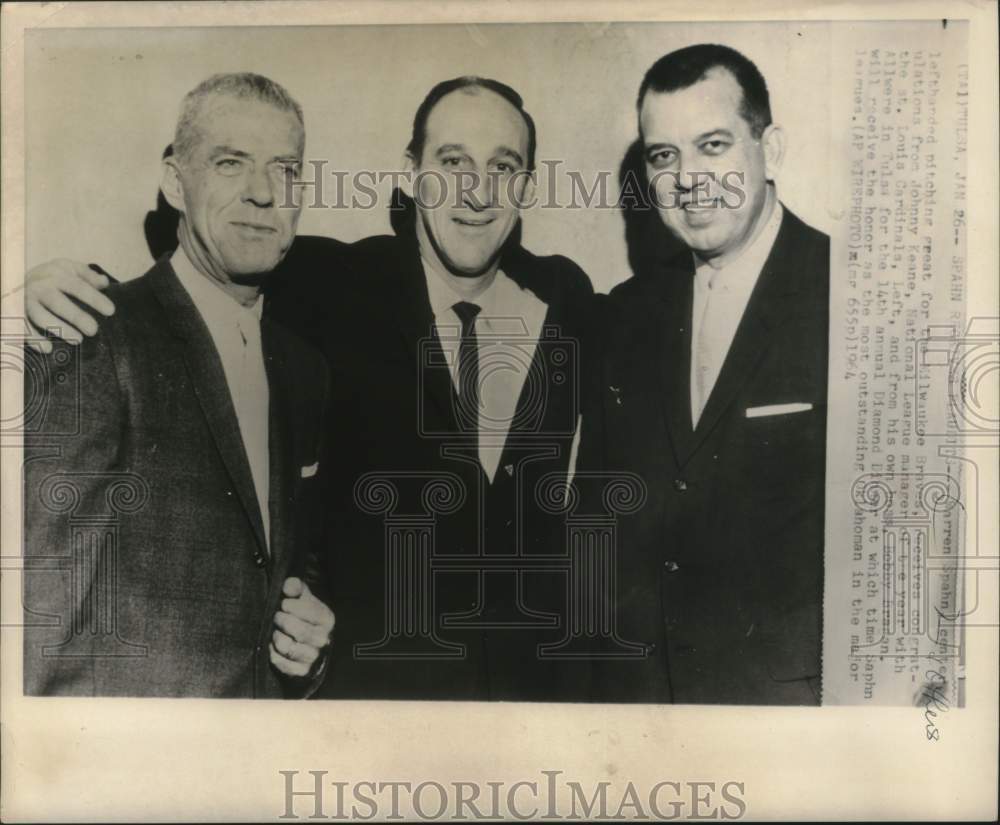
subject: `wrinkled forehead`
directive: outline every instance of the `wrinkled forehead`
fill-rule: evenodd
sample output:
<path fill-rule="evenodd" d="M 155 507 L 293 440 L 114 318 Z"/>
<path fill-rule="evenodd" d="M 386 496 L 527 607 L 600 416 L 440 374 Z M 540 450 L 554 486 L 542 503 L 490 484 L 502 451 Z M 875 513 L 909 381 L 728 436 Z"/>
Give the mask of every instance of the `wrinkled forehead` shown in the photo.
<path fill-rule="evenodd" d="M 203 150 L 219 146 L 228 146 L 251 154 L 273 157 L 278 156 L 301 155 L 304 149 L 305 131 L 295 112 L 281 107 L 268 101 L 222 93 L 213 93 L 206 96 L 197 108 L 192 124 L 198 147 Z"/>
<path fill-rule="evenodd" d="M 441 98 L 430 112 L 425 131 L 424 152 L 433 152 L 441 146 L 450 145 L 462 146 L 474 154 L 484 154 L 491 153 L 501 146 L 517 151 L 523 158 L 527 155 L 529 136 L 528 126 L 520 111 L 510 102 L 491 90 L 478 87 L 455 90 Z"/>

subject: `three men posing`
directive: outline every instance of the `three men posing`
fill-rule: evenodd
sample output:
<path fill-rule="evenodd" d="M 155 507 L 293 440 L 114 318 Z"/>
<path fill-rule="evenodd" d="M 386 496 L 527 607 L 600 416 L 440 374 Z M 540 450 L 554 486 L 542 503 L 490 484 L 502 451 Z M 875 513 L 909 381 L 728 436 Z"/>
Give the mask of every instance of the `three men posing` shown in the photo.
<path fill-rule="evenodd" d="M 323 529 L 325 582 L 339 621 L 323 695 L 364 697 L 557 699 L 808 704 L 818 702 L 825 413 L 828 256 L 825 237 L 805 226 L 777 201 L 773 180 L 783 152 L 782 131 L 771 122 L 766 86 L 753 64 L 729 48 L 703 45 L 674 52 L 653 65 L 637 101 L 644 158 L 664 226 L 642 240 L 647 267 L 607 296 L 593 296 L 586 276 L 566 258 L 537 258 L 518 245 L 519 199 L 534 164 L 535 127 L 514 90 L 493 81 L 464 77 L 437 85 L 418 110 L 407 158 L 413 169 L 441 172 L 416 179 L 447 182 L 451 171 L 478 176 L 477 186 L 444 193 L 413 191 L 414 208 L 395 236 L 367 239 L 349 247 L 332 240 L 299 237 L 267 280 L 263 313 L 323 351 L 332 376 L 323 485 Z M 637 472 L 650 494 L 645 508 L 622 521 L 614 610 L 621 637 L 644 645 L 645 656 L 624 660 L 558 663 L 533 655 L 565 618 L 565 580 L 557 571 L 525 573 L 524 557 L 559 554 L 562 526 L 530 497 L 543 477 L 568 473 L 576 420 L 581 419 L 578 472 Z M 448 478 L 465 498 L 465 506 L 439 516 L 435 552 L 457 560 L 434 577 L 433 634 L 462 655 L 428 660 L 373 657 L 389 620 L 382 524 L 358 505 L 359 484 L 375 476 L 402 479 L 396 513 L 426 502 L 423 479 Z M 100 293 L 51 264 L 29 278 L 29 318 L 45 327 L 49 310 L 76 328 L 77 306 L 60 313 L 60 287 L 100 310 Z M 570 351 L 584 386 L 553 382 L 540 409 L 530 404 L 530 389 L 553 336 L 582 343 Z M 489 341 L 514 336 L 521 344 L 522 364 L 491 371 Z M 250 248 L 272 237 L 250 219 L 242 231 Z M 726 171 L 743 175 L 737 202 L 718 183 Z M 116 299 L 123 324 L 136 312 Z"/>

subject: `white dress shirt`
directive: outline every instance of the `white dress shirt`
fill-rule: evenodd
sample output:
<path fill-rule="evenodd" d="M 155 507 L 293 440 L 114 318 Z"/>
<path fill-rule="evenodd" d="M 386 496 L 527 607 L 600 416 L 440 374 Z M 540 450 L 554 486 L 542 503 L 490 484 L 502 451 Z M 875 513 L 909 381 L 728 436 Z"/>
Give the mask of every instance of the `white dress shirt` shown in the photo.
<path fill-rule="evenodd" d="M 261 342 L 260 322 L 263 306 L 263 296 L 259 297 L 252 307 L 245 307 L 196 269 L 181 246 L 171 258 L 171 264 L 181 283 L 190 296 L 207 327 L 220 357 L 250 468 L 263 523 L 265 540 L 270 544 L 269 491 L 269 446 L 268 438 L 269 390 Z"/>
<path fill-rule="evenodd" d="M 696 259 L 692 320 L 692 350 L 690 380 L 692 426 L 696 426 L 718 378 L 751 295 L 776 239 L 781 223 L 783 211 L 780 203 L 775 199 L 771 215 L 750 245 L 736 258 L 719 267 L 713 267 L 711 263 Z"/>
<path fill-rule="evenodd" d="M 452 306 L 465 300 L 481 307 L 475 323 L 479 357 L 480 399 L 478 445 L 480 463 L 490 482 L 494 479 L 525 381 L 531 369 L 537 343 L 548 306 L 529 290 L 523 289 L 499 269 L 487 289 L 475 298 L 463 297 L 427 259 L 422 260 L 435 327 L 454 386 L 458 388 L 458 358 L 461 339 L 461 323 Z"/>

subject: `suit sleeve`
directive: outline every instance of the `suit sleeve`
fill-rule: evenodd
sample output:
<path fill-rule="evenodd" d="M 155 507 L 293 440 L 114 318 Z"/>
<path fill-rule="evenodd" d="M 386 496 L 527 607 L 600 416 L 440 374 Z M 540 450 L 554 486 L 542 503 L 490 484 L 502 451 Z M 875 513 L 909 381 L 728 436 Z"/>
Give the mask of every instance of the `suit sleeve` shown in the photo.
<path fill-rule="evenodd" d="M 326 524 L 327 517 L 325 503 L 331 465 L 329 445 L 330 439 L 329 416 L 330 394 L 329 371 L 323 359 L 317 357 L 316 380 L 322 388 L 322 399 L 319 405 L 319 420 L 317 441 L 315 454 L 319 457 L 319 468 L 315 482 L 316 493 L 313 503 L 300 516 L 309 520 L 310 524 L 300 533 L 306 537 L 304 546 L 300 548 L 292 574 L 301 578 L 317 598 L 333 609 L 332 596 L 324 556 L 327 551 L 328 530 Z M 327 674 L 333 642 L 324 649 L 304 679 L 284 677 L 287 695 L 296 698 L 309 698 L 318 690 Z"/>
<path fill-rule="evenodd" d="M 580 384 L 580 405 L 581 413 L 580 440 L 577 463 L 577 471 L 601 471 L 605 464 L 604 437 L 604 416 L 602 388 L 602 379 L 604 372 L 604 355 L 607 344 L 606 335 L 608 325 L 613 322 L 611 310 L 611 300 L 605 295 L 596 294 L 591 296 L 585 313 L 581 336 L 582 364 Z"/>
<path fill-rule="evenodd" d="M 330 390 L 329 370 L 324 362 L 318 362 L 318 379 L 322 387 L 322 400 L 320 405 L 318 434 L 315 454 L 319 457 L 319 469 L 317 474 L 316 487 L 320 495 L 315 505 L 307 516 L 318 521 L 317 529 L 309 529 L 309 540 L 301 556 L 301 576 L 314 594 L 328 605 L 332 607 L 330 587 L 325 572 L 324 559 L 326 530 L 324 524 L 326 519 L 325 508 L 326 491 L 330 482 L 332 457 L 330 448 L 331 434 L 328 425 L 329 418 Z"/>
<path fill-rule="evenodd" d="M 28 695 L 88 695 L 96 692 L 94 646 L 99 642 L 96 623 L 107 594 L 99 592 L 109 578 L 101 566 L 105 558 L 74 536 L 73 517 L 104 513 L 125 423 L 124 404 L 110 347 L 110 333 L 105 330 L 77 347 L 58 345 L 49 357 L 28 352 L 25 380 L 26 418 L 33 418 L 24 451 L 24 596 L 25 618 L 24 649 L 24 690 Z"/>

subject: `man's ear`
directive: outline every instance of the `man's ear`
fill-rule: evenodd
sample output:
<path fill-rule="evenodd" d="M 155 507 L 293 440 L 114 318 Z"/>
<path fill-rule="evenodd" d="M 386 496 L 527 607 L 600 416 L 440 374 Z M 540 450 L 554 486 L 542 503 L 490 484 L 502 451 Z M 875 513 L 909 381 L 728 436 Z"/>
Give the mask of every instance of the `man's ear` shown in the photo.
<path fill-rule="evenodd" d="M 399 189 L 407 196 L 412 199 L 414 198 L 413 189 L 413 181 L 417 168 L 418 164 L 411 152 L 407 151 L 403 157 L 403 169 L 404 175 L 400 178 Z"/>
<path fill-rule="evenodd" d="M 770 181 L 774 181 L 780 169 L 783 160 L 785 148 L 785 138 L 784 133 L 780 126 L 772 124 L 766 127 L 760 138 L 760 143 L 764 152 L 766 178 Z"/>
<path fill-rule="evenodd" d="M 172 156 L 163 159 L 161 166 L 161 177 L 160 188 L 167 202 L 174 208 L 180 212 L 184 212 L 185 208 L 182 183 L 178 163 L 176 157 Z"/>

